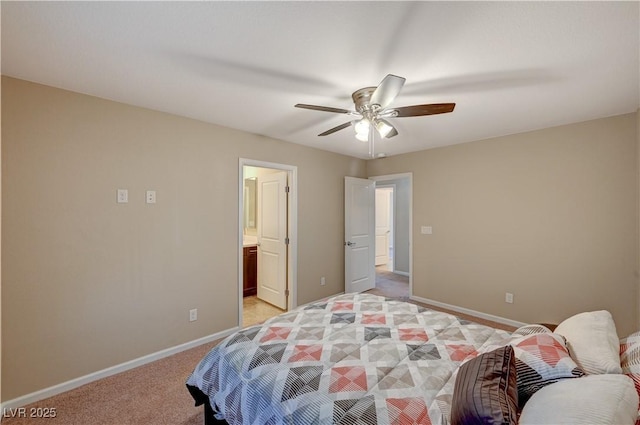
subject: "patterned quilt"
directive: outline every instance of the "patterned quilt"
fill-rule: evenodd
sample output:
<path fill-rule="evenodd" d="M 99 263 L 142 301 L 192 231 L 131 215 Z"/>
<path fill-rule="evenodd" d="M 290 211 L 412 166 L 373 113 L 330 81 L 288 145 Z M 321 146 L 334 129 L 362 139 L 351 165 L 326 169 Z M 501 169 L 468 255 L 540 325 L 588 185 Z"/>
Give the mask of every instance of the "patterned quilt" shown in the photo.
<path fill-rule="evenodd" d="M 510 336 L 508 332 L 463 320 L 456 316 L 369 294 L 346 294 L 300 308 L 273 318 L 261 325 L 246 328 L 228 337 L 207 354 L 188 379 L 187 385 L 198 388 L 208 396 L 217 419 L 224 419 L 230 424 L 368 424 L 448 424 L 455 372 L 464 360 L 508 342 Z"/>

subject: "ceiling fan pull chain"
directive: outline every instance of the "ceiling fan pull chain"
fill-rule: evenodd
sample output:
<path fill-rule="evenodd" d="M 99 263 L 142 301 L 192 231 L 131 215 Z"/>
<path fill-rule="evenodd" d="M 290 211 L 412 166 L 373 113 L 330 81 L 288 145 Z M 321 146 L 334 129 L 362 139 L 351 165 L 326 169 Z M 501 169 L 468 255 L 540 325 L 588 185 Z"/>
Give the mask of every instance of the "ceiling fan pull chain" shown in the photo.
<path fill-rule="evenodd" d="M 375 154 L 374 149 L 375 151 L 374 144 L 374 126 L 370 124 L 369 129 L 369 156 L 373 159 Z"/>

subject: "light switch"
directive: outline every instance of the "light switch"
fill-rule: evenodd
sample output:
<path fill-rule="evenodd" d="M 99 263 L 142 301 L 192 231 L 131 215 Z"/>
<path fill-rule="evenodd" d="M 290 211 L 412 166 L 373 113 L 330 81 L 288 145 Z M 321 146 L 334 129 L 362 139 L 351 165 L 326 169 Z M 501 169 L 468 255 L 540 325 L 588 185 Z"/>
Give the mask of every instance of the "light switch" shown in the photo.
<path fill-rule="evenodd" d="M 432 226 L 421 226 L 421 233 L 424 234 L 432 234 Z"/>
<path fill-rule="evenodd" d="M 149 191 L 146 191 L 146 203 L 149 204 L 155 204 L 156 202 L 156 191 L 151 190 L 147 190 Z"/>
<path fill-rule="evenodd" d="M 128 203 L 128 190 L 126 189 L 118 189 L 117 192 L 117 203 Z"/>

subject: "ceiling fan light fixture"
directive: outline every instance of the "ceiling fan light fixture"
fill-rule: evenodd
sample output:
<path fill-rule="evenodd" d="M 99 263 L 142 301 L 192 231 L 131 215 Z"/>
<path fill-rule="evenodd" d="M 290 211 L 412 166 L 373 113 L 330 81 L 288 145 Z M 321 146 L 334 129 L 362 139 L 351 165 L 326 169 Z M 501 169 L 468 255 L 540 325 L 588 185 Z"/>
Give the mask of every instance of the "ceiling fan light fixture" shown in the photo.
<path fill-rule="evenodd" d="M 364 133 L 356 133 L 356 139 L 363 142 L 367 142 L 368 140 L 368 134 Z"/>
<path fill-rule="evenodd" d="M 370 122 L 366 118 L 362 118 L 364 119 L 359 120 L 354 126 L 356 134 L 356 138 L 361 141 L 365 142 L 368 141 L 370 126 Z"/>
<path fill-rule="evenodd" d="M 382 138 L 385 138 L 390 133 L 393 128 L 393 127 L 382 121 L 376 121 L 375 126 L 378 132 Z"/>

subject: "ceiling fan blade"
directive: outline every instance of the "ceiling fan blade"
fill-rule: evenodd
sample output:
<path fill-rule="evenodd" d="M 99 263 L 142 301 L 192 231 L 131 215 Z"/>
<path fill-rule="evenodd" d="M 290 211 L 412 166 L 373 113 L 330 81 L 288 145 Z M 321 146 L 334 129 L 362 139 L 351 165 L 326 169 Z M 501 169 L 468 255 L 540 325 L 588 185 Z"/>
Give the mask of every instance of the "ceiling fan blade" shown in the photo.
<path fill-rule="evenodd" d="M 350 121 L 330 129 L 318 135 L 319 136 L 325 136 L 333 133 L 348 127 L 352 125 L 352 124 Z"/>
<path fill-rule="evenodd" d="M 393 108 L 397 113 L 396 117 L 407 117 L 429 115 L 448 113 L 452 112 L 454 110 L 456 103 L 443 103 L 441 104 L 428 104 L 408 106 L 406 107 Z"/>
<path fill-rule="evenodd" d="M 386 120 L 379 118 L 378 117 L 377 121 L 382 123 L 389 128 L 390 128 L 384 137 L 387 138 L 391 138 L 399 134 L 396 128 L 390 123 Z"/>
<path fill-rule="evenodd" d="M 296 104 L 295 107 L 313 110 L 328 112 L 338 113 L 342 113 L 347 114 L 353 112 L 348 110 L 340 108 L 335 108 L 331 107 L 321 106 L 305 104 Z"/>
<path fill-rule="evenodd" d="M 381 82 L 371 96 L 370 103 L 380 105 L 381 108 L 384 108 L 392 102 L 397 97 L 405 82 L 405 78 L 389 74 L 381 81 Z"/>

